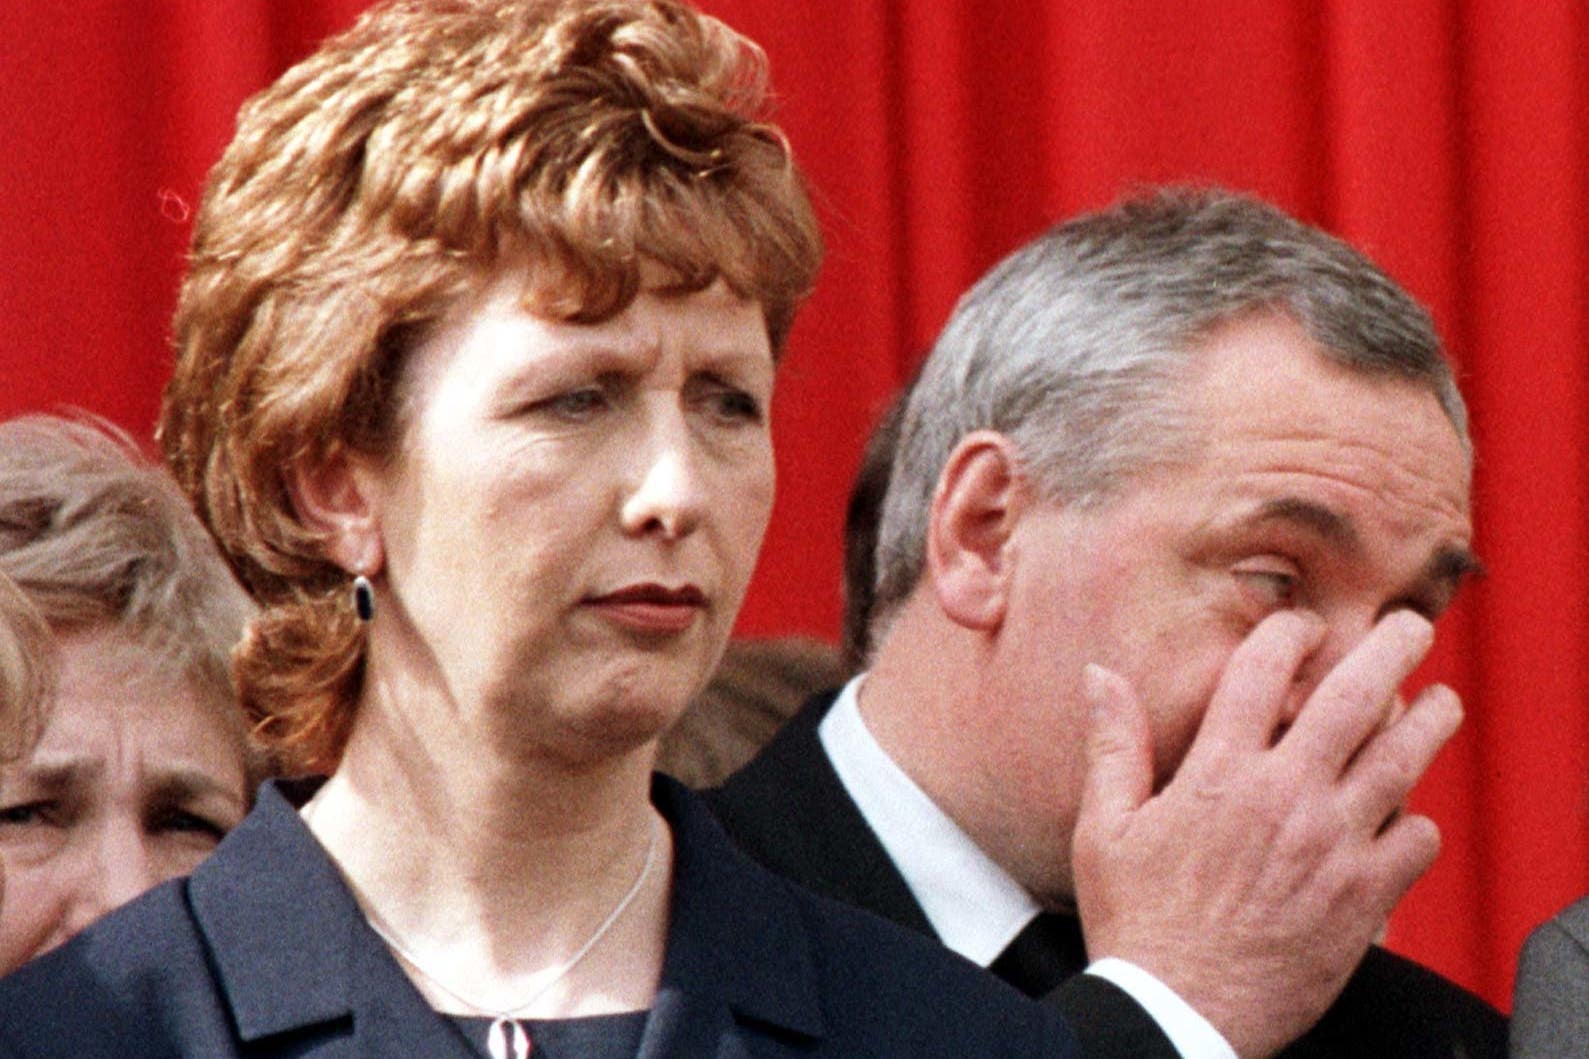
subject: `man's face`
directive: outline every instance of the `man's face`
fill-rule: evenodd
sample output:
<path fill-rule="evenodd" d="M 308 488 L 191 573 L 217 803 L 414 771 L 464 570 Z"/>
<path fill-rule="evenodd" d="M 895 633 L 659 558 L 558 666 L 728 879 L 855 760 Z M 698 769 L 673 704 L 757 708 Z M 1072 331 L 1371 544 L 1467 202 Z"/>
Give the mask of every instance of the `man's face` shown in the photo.
<path fill-rule="evenodd" d="M 1085 717 L 1079 675 L 1087 662 L 1099 662 L 1129 679 L 1150 714 L 1158 785 L 1167 781 L 1183 759 L 1227 660 L 1260 619 L 1281 608 L 1311 610 L 1328 625 L 1324 644 L 1303 668 L 1284 717 L 1291 718 L 1315 683 L 1388 612 L 1406 607 L 1433 619 L 1447 607 L 1463 575 L 1471 569 L 1468 464 L 1456 431 L 1428 389 L 1394 379 L 1363 377 L 1324 359 L 1299 327 L 1282 316 L 1239 320 L 1212 335 L 1185 385 L 1191 458 L 1175 469 L 1149 472 L 1103 503 L 1088 507 L 1040 504 L 1028 510 L 1015 530 L 1016 564 L 1002 638 L 998 696 L 1011 711 L 999 723 L 1005 803 L 1023 810 L 1040 830 L 1029 831 L 1034 889 L 1069 893 L 1068 850 L 1038 849 L 1052 833 L 1068 848 L 1080 777 Z"/>

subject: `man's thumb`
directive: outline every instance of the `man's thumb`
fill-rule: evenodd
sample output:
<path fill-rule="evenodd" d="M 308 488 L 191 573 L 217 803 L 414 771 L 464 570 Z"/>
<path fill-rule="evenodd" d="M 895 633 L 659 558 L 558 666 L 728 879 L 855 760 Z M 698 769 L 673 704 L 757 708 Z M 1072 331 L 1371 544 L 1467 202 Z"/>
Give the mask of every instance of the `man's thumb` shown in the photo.
<path fill-rule="evenodd" d="M 1089 714 L 1087 741 L 1087 772 L 1082 795 L 1081 816 L 1089 825 L 1111 831 L 1122 822 L 1121 818 L 1140 807 L 1151 795 L 1153 761 L 1150 728 L 1144 711 L 1125 678 L 1097 664 L 1088 664 L 1083 670 L 1082 683 Z"/>

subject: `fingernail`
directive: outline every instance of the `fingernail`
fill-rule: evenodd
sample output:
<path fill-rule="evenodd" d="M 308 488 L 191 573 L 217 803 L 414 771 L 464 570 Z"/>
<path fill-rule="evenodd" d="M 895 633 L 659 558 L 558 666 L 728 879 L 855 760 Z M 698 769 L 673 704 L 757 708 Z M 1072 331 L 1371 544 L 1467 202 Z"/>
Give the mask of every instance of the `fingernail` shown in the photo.
<path fill-rule="evenodd" d="M 1395 617 L 1407 630 L 1409 637 L 1424 649 L 1432 646 L 1435 634 L 1433 624 L 1426 618 L 1410 610 L 1403 609 L 1393 612 L 1389 617 Z"/>

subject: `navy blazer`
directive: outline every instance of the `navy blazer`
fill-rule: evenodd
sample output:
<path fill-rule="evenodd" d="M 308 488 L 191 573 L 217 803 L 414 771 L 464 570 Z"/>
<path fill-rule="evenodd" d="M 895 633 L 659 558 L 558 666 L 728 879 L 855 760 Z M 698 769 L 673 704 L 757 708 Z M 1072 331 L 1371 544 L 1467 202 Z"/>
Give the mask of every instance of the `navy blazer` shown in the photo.
<path fill-rule="evenodd" d="M 937 936 L 894 863 L 849 796 L 820 743 L 817 727 L 837 696 L 832 692 L 813 698 L 750 763 L 707 798 L 730 837 L 756 861 L 819 894 L 863 908 L 930 937 Z M 1506 1021 L 1492 1006 L 1429 970 L 1375 945 L 1321 1021 L 1281 1053 L 1276 1059 L 1357 1059 L 1368 1056 L 1402 1059 L 1503 1059 L 1506 1052 Z M 1063 958 L 1072 977 L 1044 1000 L 1067 1016 L 1089 1059 L 1171 1057 L 1178 1054 L 1145 1011 L 1104 980 L 1082 974 L 1086 961 L 1079 920 Z"/>
<path fill-rule="evenodd" d="M 476 1054 L 457 1031 L 427 1005 L 365 921 L 335 866 L 302 822 L 289 799 L 306 799 L 314 784 L 266 784 L 255 809 L 190 878 L 164 884 L 0 982 L 0 1056 L 84 1058 L 257 1056 L 468 1057 Z M 645 1027 L 640 1057 L 836 1056 L 1076 1056 L 1075 1042 L 1062 1021 L 924 939 L 865 914 L 822 900 L 763 871 L 735 853 L 695 795 L 660 777 L 652 796 L 674 831 L 677 860 L 661 986 Z"/>

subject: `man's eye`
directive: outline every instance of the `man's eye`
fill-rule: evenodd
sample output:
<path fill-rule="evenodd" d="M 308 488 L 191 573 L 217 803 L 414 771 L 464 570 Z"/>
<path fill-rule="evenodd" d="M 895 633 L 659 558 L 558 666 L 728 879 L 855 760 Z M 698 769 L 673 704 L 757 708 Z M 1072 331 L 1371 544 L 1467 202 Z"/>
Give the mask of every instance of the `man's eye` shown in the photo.
<path fill-rule="evenodd" d="M 1234 574 L 1244 591 L 1256 597 L 1264 606 L 1275 609 L 1284 609 L 1296 605 L 1300 584 L 1299 576 L 1292 571 L 1270 566 L 1236 567 Z"/>

